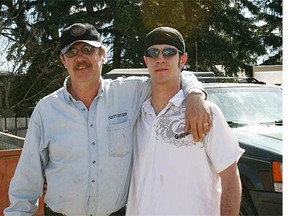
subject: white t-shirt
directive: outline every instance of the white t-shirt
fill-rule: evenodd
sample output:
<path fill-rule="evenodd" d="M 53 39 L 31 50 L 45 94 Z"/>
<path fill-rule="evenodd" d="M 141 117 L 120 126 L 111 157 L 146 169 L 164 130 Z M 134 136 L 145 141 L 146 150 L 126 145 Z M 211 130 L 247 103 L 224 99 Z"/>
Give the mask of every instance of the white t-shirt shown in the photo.
<path fill-rule="evenodd" d="M 244 151 L 240 148 L 236 138 L 227 124 L 221 111 L 215 104 L 208 102 L 212 115 L 213 121 L 213 126 L 202 142 L 195 143 L 191 134 L 179 139 L 175 139 L 175 135 L 184 132 L 185 120 L 185 107 L 184 94 L 181 90 L 173 97 L 165 108 L 156 116 L 151 104 L 151 99 L 147 100 L 143 105 L 142 110 L 142 114 L 138 121 L 134 131 L 137 136 L 135 136 L 136 142 L 133 158 L 133 169 L 126 215 L 220 215 L 220 206 L 221 182 L 218 173 L 224 170 L 240 158 Z"/>

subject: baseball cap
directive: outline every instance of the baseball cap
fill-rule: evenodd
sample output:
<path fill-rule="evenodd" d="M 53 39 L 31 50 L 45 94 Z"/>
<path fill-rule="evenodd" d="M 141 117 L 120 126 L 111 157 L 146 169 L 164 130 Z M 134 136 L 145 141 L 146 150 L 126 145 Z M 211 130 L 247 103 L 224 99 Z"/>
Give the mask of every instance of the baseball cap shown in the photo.
<path fill-rule="evenodd" d="M 153 45 L 158 44 L 166 44 L 171 45 L 175 47 L 184 53 L 185 51 L 185 43 L 183 37 L 180 33 L 180 32 L 173 28 L 169 27 L 159 27 L 154 29 L 146 35 L 144 42 L 144 50 L 147 50 L 147 48 Z"/>
<path fill-rule="evenodd" d="M 78 42 L 84 42 L 91 45 L 92 46 L 96 47 L 100 47 L 102 43 L 100 35 L 94 26 L 90 24 L 86 23 L 76 23 L 64 29 L 62 33 L 60 38 L 60 42 L 61 54 L 62 54 L 66 53 L 69 48 L 74 44 Z"/>

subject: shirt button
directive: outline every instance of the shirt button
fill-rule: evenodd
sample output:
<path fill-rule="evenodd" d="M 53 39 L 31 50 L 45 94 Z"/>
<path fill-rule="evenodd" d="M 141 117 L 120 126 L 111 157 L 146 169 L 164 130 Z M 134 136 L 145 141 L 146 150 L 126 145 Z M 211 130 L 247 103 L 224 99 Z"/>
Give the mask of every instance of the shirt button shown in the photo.
<path fill-rule="evenodd" d="M 92 142 L 92 145 L 95 146 L 95 142 Z"/>
<path fill-rule="evenodd" d="M 92 163 L 95 164 L 96 162 L 94 159 Z"/>
<path fill-rule="evenodd" d="M 93 178 L 92 183 L 95 183 L 95 180 Z"/>
<path fill-rule="evenodd" d="M 92 124 L 90 124 L 90 128 L 93 128 L 94 125 Z"/>
<path fill-rule="evenodd" d="M 82 108 L 82 111 L 85 111 L 85 108 Z"/>

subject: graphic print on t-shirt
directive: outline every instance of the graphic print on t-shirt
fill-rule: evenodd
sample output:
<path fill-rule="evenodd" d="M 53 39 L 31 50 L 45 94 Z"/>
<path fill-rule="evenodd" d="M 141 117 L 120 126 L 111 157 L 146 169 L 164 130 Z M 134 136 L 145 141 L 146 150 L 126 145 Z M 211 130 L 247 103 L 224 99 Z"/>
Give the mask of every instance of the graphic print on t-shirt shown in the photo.
<path fill-rule="evenodd" d="M 165 113 L 160 116 L 155 125 L 156 140 L 160 139 L 169 144 L 171 144 L 177 147 L 186 146 L 194 146 L 195 144 L 191 134 L 187 135 L 185 135 L 179 139 L 175 139 L 175 135 L 179 134 L 184 133 L 185 123 L 185 119 L 184 115 L 186 108 L 185 110 L 185 105 L 183 102 L 181 106 L 171 106 Z"/>

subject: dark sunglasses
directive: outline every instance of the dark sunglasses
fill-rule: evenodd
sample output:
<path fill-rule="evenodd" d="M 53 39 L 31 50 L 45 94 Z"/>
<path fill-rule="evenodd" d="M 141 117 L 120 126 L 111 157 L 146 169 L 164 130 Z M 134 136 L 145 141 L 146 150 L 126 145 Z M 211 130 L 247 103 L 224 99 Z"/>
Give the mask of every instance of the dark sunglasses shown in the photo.
<path fill-rule="evenodd" d="M 175 55 L 179 52 L 179 53 L 183 54 L 183 52 L 177 49 L 173 48 L 165 48 L 161 50 L 154 48 L 149 48 L 151 49 L 147 49 L 144 53 L 145 56 L 148 57 L 156 58 L 158 57 L 160 52 L 162 53 L 163 57 L 167 58 Z"/>
<path fill-rule="evenodd" d="M 95 48 L 89 45 L 87 45 L 83 46 L 83 47 L 79 49 L 73 48 L 68 49 L 66 53 L 65 54 L 68 58 L 72 58 L 76 56 L 80 50 L 81 52 L 81 53 L 85 54 L 89 54 L 88 55 L 93 53 L 95 50 Z"/>

